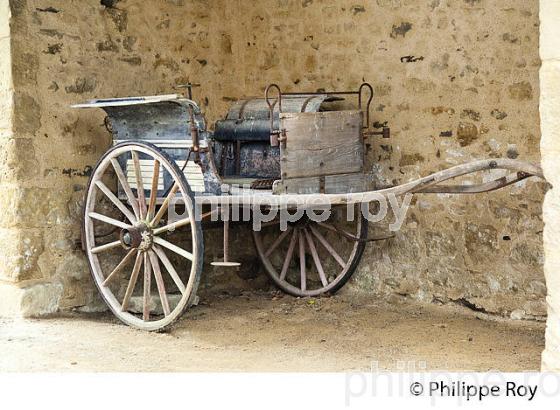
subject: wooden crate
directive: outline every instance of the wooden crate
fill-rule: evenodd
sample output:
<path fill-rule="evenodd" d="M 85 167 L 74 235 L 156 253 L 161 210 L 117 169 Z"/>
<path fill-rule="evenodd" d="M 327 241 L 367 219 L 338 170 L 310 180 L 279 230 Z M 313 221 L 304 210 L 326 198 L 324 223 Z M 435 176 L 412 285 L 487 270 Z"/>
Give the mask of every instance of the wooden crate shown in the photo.
<path fill-rule="evenodd" d="M 280 126 L 285 142 L 281 144 L 280 151 L 281 180 L 276 183 L 274 189 L 275 193 L 314 193 L 323 192 L 327 193 L 356 192 L 363 190 L 365 186 L 364 169 L 364 151 L 362 135 L 362 111 L 334 111 L 332 112 L 293 113 L 281 113 L 280 118 Z"/>

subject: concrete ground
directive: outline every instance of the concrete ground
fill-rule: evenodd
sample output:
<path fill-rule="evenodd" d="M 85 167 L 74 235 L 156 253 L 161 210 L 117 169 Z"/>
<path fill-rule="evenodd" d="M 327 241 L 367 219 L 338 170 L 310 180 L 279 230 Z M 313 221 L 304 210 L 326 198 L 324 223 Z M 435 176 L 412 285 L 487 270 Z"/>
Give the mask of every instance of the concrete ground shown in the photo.
<path fill-rule="evenodd" d="M 299 299 L 268 292 L 244 292 L 238 295 L 222 294 L 204 296 L 200 305 L 192 308 L 167 334 L 145 333 L 122 325 L 109 314 L 93 315 L 79 314 L 39 320 L 0 320 L 0 371 L 337 371 L 381 369 L 414 371 L 431 370 L 478 371 L 526 371 L 539 369 L 541 352 L 544 346 L 544 323 L 499 320 L 459 307 L 421 305 L 396 297 L 389 302 L 376 301 L 370 297 L 351 301 L 338 297 L 315 299 Z"/>

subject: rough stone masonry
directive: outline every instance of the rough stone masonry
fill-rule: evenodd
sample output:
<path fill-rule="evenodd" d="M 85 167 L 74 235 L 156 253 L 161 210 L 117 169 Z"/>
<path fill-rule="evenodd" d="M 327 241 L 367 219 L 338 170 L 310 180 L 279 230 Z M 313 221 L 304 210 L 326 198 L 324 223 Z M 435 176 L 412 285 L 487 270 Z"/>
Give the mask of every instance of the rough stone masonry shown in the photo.
<path fill-rule="evenodd" d="M 68 105 L 88 98 L 169 93 L 175 84 L 191 81 L 203 84 L 196 92 L 210 123 L 226 113 L 229 102 L 243 95 L 261 95 L 266 83 L 277 82 L 284 90 L 353 89 L 366 80 L 375 86 L 373 117 L 376 126 L 391 126 L 391 140 L 371 139 L 367 146 L 367 164 L 379 184 L 397 184 L 462 162 L 489 157 L 507 157 L 539 162 L 539 21 L 537 0 L 337 0 L 264 0 L 259 2 L 212 0 L 142 2 L 138 0 L 0 0 L 0 153 L 1 202 L 0 227 L 0 313 L 31 315 L 78 307 L 91 308 L 98 302 L 83 255 L 78 246 L 82 199 L 89 172 L 111 142 L 100 113 L 73 112 Z M 546 183 L 528 181 L 497 192 L 469 197 L 417 196 L 401 231 L 393 239 L 368 246 L 358 272 L 345 292 L 367 292 L 379 298 L 395 293 L 430 302 L 455 303 L 514 318 L 540 318 L 546 314 L 541 209 Z"/>

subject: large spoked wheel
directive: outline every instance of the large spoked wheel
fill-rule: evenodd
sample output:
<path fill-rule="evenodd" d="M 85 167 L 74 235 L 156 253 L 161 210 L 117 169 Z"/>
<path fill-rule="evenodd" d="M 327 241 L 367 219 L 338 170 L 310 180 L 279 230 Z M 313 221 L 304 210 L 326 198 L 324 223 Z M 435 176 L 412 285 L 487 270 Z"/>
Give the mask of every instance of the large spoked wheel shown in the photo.
<path fill-rule="evenodd" d="M 114 314 L 124 323 L 137 328 L 150 331 L 163 330 L 181 316 L 195 296 L 202 270 L 203 254 L 203 239 L 200 221 L 195 218 L 194 196 L 183 174 L 173 160 L 165 153 L 152 144 L 139 142 L 127 142 L 112 147 L 99 161 L 89 181 L 84 209 L 84 234 L 87 256 L 93 278 L 102 296 Z M 162 192 L 163 200 L 158 207 L 157 190 L 163 190 L 163 180 L 172 182 L 170 192 Z"/>
<path fill-rule="evenodd" d="M 261 231 L 252 231 L 257 252 L 267 274 L 280 289 L 289 294 L 297 297 L 316 296 L 335 293 L 348 281 L 356 269 L 364 251 L 368 228 L 367 221 L 359 211 L 352 221 L 347 221 L 345 208 L 333 208 L 329 220 L 322 222 L 315 222 L 305 217 L 294 223 L 289 223 L 287 230 L 281 231 L 279 221 L 263 224 Z"/>

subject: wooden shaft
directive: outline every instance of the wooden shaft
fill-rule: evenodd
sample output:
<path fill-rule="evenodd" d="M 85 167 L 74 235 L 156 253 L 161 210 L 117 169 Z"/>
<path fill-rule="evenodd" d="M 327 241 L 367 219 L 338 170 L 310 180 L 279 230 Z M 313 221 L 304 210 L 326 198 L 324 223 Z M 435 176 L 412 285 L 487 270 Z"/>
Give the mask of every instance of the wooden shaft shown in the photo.
<path fill-rule="evenodd" d="M 197 200 L 202 204 L 207 203 L 224 205 L 229 204 L 243 204 L 256 203 L 260 206 L 275 206 L 299 204 L 315 204 L 319 201 L 333 205 L 338 204 L 365 203 L 379 200 L 379 195 L 394 195 L 399 196 L 411 192 L 428 192 L 428 188 L 450 179 L 484 170 L 495 169 L 504 169 L 516 172 L 521 172 L 544 179 L 542 169 L 537 165 L 525 162 L 500 158 L 487 160 L 482 160 L 452 167 L 448 169 L 434 173 L 428 176 L 411 181 L 398 186 L 377 190 L 354 193 L 328 194 L 294 194 L 272 195 L 260 195 L 257 202 L 254 196 L 233 195 L 225 196 L 202 196 Z M 464 193 L 462 192 L 450 192 L 454 193 Z"/>
<path fill-rule="evenodd" d="M 289 265 L 292 259 L 293 254 L 294 250 L 298 237 L 298 231 L 299 230 L 295 229 L 292 235 L 292 237 L 289 245 L 287 254 L 283 264 L 282 269 L 280 275 L 280 280 L 284 280 L 286 276 Z"/>

